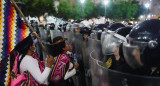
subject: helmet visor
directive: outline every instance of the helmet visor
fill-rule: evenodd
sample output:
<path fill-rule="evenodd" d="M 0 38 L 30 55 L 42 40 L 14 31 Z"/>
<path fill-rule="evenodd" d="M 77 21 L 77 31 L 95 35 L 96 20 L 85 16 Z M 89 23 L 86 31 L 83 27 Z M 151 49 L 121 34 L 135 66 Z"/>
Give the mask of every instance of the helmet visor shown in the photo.
<path fill-rule="evenodd" d="M 124 42 L 123 45 L 123 51 L 124 57 L 129 66 L 133 67 L 131 68 L 136 68 L 142 66 L 143 64 L 141 59 L 141 55 L 142 51 L 140 47 L 136 45 L 132 45 L 126 42 Z"/>
<path fill-rule="evenodd" d="M 118 48 L 120 44 L 126 40 L 125 38 L 115 33 L 114 34 L 108 33 L 106 33 L 104 40 L 102 44 L 102 51 L 104 55 L 109 55 L 114 54 L 116 49 L 117 49 L 117 46 Z"/>

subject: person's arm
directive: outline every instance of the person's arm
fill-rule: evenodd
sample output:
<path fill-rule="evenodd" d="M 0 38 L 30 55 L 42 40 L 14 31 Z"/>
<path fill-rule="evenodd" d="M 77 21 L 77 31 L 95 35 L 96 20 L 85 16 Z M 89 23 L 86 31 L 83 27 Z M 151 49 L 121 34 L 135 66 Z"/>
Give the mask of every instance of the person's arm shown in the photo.
<path fill-rule="evenodd" d="M 23 61 L 25 65 L 26 70 L 28 71 L 39 84 L 43 84 L 48 77 L 51 69 L 49 67 L 45 67 L 45 69 L 42 74 L 39 67 L 38 61 L 33 58 L 26 58 L 25 61 Z"/>
<path fill-rule="evenodd" d="M 65 80 L 71 77 L 76 74 L 76 69 L 75 68 L 73 68 L 73 64 L 70 62 L 70 66 L 69 66 L 69 69 L 67 71 L 65 75 L 64 80 Z M 71 71 L 69 71 L 70 69 L 72 69 Z M 72 68 L 73 68 L 73 69 Z"/>

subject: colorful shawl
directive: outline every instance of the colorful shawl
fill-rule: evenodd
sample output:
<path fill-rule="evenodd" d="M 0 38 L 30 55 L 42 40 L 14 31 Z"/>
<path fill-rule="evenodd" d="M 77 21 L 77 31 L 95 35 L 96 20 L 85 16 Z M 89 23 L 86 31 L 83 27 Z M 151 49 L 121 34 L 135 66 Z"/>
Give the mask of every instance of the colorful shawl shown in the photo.
<path fill-rule="evenodd" d="M 13 68 L 11 72 L 11 85 L 9 86 L 38 86 L 39 85 L 34 79 L 28 71 L 26 71 L 22 74 L 18 74 L 18 62 L 20 55 L 19 57 L 19 53 L 16 57 Z M 37 59 L 39 63 L 41 72 L 43 72 L 44 68 L 43 69 L 44 65 L 44 63 L 43 65 L 37 57 L 36 54 L 33 54 L 33 58 Z"/>
<path fill-rule="evenodd" d="M 60 80 L 64 79 L 64 77 L 69 67 L 69 57 L 65 54 L 61 54 L 56 57 L 56 61 L 53 67 L 52 66 L 52 70 L 50 74 L 49 81 L 56 82 Z"/>

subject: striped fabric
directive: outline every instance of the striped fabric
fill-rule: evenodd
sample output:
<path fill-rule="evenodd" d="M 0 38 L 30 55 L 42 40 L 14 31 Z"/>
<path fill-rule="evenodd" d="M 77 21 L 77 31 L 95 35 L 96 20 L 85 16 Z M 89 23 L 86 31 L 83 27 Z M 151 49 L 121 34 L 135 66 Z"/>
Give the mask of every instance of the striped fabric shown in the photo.
<path fill-rule="evenodd" d="M 11 4 L 9 0 L 0 0 L 0 86 L 8 86 L 10 75 L 10 62 L 9 53 L 13 50 L 14 46 L 28 36 L 29 32 L 29 28 L 28 30 L 27 27 L 21 19 L 17 14 L 15 9 L 12 4 Z"/>
<path fill-rule="evenodd" d="M 53 67 L 52 68 L 49 78 L 49 81 L 54 82 L 58 81 L 64 78 L 66 72 L 69 67 L 69 57 L 65 54 L 60 54 L 56 57 L 56 61 Z"/>

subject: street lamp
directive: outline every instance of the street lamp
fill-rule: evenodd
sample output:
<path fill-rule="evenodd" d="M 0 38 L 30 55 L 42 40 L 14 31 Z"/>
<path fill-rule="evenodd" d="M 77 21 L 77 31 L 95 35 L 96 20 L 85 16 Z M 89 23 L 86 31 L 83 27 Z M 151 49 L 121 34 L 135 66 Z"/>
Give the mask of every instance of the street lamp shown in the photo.
<path fill-rule="evenodd" d="M 147 17 L 149 20 L 151 17 L 150 13 Z"/>
<path fill-rule="evenodd" d="M 147 10 L 146 13 L 146 20 L 147 18 L 147 12 L 149 14 L 150 3 L 148 2 L 143 5 L 146 7 Z"/>
<path fill-rule="evenodd" d="M 81 11 L 82 11 L 81 16 L 82 20 L 84 17 L 84 9 L 83 5 L 85 1 L 86 0 L 80 0 L 81 4 Z"/>
<path fill-rule="evenodd" d="M 109 0 L 104 0 L 105 10 L 105 15 L 104 13 L 105 19 L 106 22 L 106 7 L 109 2 Z"/>
<path fill-rule="evenodd" d="M 143 16 L 142 14 L 140 17 L 141 19 L 145 17 Z"/>
<path fill-rule="evenodd" d="M 145 6 L 148 10 L 150 6 L 150 4 L 149 3 L 145 3 Z"/>

